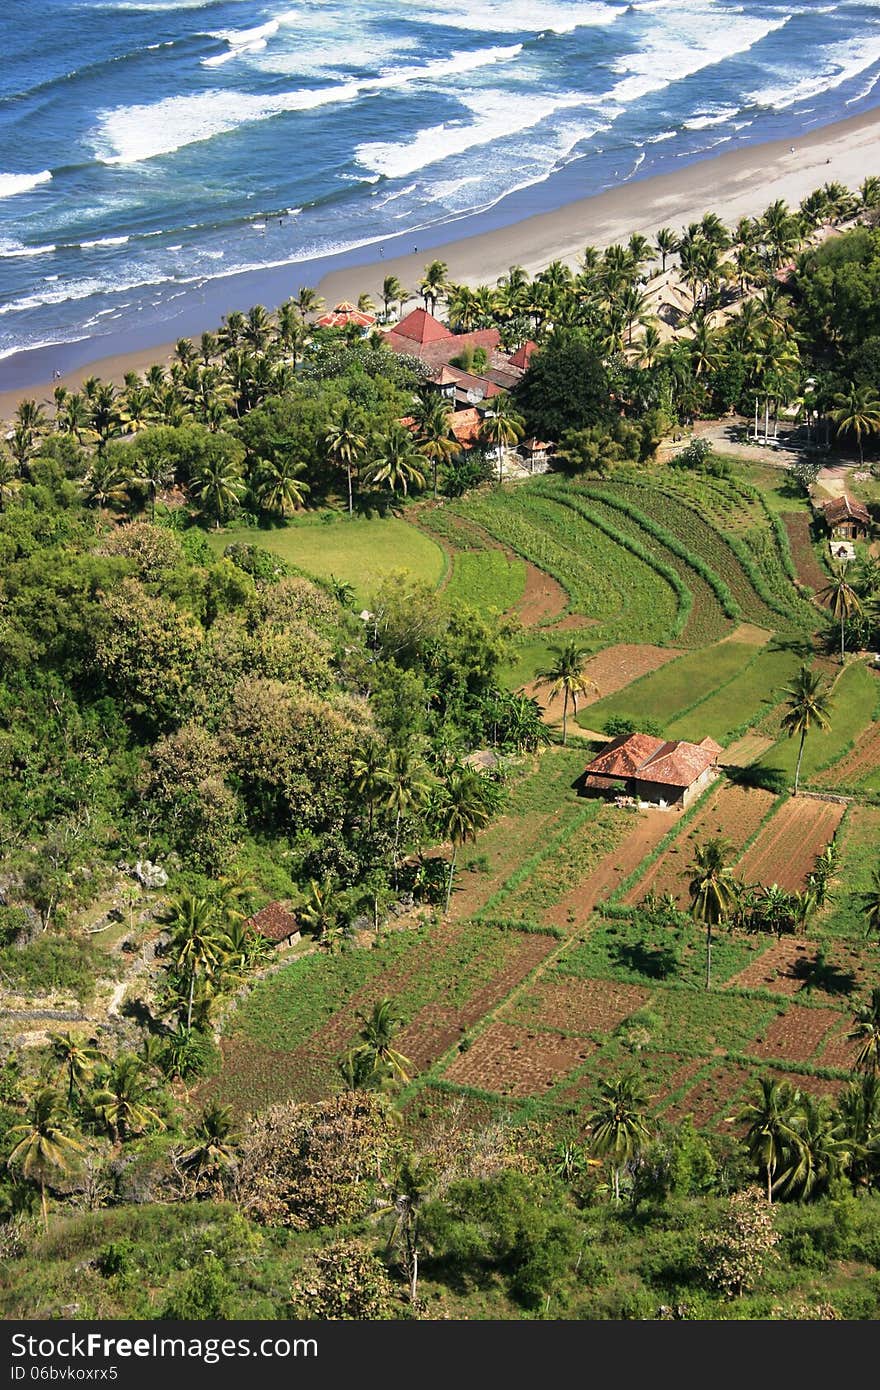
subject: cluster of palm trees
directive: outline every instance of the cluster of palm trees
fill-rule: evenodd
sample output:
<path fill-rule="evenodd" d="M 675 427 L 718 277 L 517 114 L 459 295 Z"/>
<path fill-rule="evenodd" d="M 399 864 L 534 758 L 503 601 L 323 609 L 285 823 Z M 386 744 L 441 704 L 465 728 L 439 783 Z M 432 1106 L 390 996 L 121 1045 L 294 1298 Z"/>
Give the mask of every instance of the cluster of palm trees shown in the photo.
<path fill-rule="evenodd" d="M 880 621 L 880 564 L 874 556 L 867 556 L 860 562 L 852 576 L 847 561 L 832 563 L 830 582 L 819 592 L 819 598 L 826 602 L 832 615 L 839 622 L 841 665 L 845 662 L 846 646 L 846 626 L 854 619 L 865 617 L 873 627 Z"/>

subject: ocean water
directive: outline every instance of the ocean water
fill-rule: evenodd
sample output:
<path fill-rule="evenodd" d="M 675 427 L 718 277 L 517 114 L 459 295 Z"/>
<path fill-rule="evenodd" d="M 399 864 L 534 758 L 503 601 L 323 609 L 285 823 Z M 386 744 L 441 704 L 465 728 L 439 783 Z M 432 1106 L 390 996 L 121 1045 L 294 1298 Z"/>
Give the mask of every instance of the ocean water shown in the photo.
<path fill-rule="evenodd" d="M 364 259 L 453 238 L 479 213 L 497 222 L 554 205 L 709 152 L 796 133 L 866 109 L 880 99 L 880 1 L 672 0 L 318 0 L 12 0 L 0 20 L 0 355 L 0 360 L 23 349 L 146 332 L 158 343 L 174 335 L 178 301 L 190 302 L 220 278 L 265 267 L 289 267 L 290 291 L 313 280 L 311 263 L 358 248 Z"/>

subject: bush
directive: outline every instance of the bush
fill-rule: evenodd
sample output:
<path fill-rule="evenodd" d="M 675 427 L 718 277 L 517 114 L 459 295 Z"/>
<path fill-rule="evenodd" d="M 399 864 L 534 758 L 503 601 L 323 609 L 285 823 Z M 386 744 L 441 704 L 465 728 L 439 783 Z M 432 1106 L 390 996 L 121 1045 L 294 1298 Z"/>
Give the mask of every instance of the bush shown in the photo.
<path fill-rule="evenodd" d="M 663 730 L 657 721 L 650 719 L 644 719 L 638 722 L 626 716 L 613 715 L 604 720 L 603 730 L 613 738 L 620 737 L 627 737 L 635 733 L 643 733 L 658 737 L 663 737 Z"/>

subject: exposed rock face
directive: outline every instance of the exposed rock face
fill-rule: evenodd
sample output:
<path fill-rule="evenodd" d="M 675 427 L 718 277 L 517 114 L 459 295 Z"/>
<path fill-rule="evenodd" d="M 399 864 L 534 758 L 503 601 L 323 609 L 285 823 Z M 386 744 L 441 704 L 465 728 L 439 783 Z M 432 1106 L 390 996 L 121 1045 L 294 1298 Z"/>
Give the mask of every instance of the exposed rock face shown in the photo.
<path fill-rule="evenodd" d="M 134 875 L 144 888 L 153 890 L 165 887 L 168 882 L 168 874 L 162 867 L 149 861 L 138 861 L 134 868 Z"/>

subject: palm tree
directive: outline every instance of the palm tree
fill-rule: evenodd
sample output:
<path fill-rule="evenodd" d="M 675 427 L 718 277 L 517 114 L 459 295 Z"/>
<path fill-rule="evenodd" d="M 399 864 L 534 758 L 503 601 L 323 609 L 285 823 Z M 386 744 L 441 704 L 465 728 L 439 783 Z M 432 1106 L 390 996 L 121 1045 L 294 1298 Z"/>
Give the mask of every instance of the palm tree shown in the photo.
<path fill-rule="evenodd" d="M 600 1082 L 598 1104 L 586 1121 L 590 1136 L 590 1147 L 595 1155 L 610 1160 L 612 1175 L 612 1188 L 615 1200 L 620 1201 L 620 1176 L 626 1164 L 635 1160 L 651 1136 L 644 1112 L 647 1104 L 647 1098 L 642 1091 L 638 1079 L 633 1075 L 625 1075 L 614 1080 Z"/>
<path fill-rule="evenodd" d="M 873 873 L 871 887 L 860 895 L 862 902 L 862 909 L 866 919 L 868 933 L 875 932 L 880 933 L 880 869 L 875 869 Z"/>
<path fill-rule="evenodd" d="M 310 880 L 305 896 L 298 910 L 298 914 L 303 926 L 314 935 L 318 942 L 333 951 L 339 943 L 341 935 L 340 919 L 342 906 L 340 899 L 338 882 L 334 875 L 328 873 L 320 883 L 314 879 Z"/>
<path fill-rule="evenodd" d="M 374 1003 L 371 1013 L 367 1018 L 362 1015 L 363 1025 L 359 1033 L 360 1042 L 353 1048 L 350 1055 L 354 1061 L 366 1065 L 374 1077 L 385 1075 L 402 1082 L 408 1081 L 409 1059 L 393 1048 L 393 1041 L 402 1024 L 392 1000 L 386 997 Z"/>
<path fill-rule="evenodd" d="M 836 408 L 830 411 L 830 416 L 837 426 L 838 433 L 855 433 L 859 451 L 860 464 L 864 464 L 863 438 L 880 431 L 880 402 L 877 398 L 875 387 L 867 386 L 857 386 L 853 383 L 846 392 L 835 394 L 834 400 Z"/>
<path fill-rule="evenodd" d="M 60 1064 L 55 1080 L 56 1085 L 65 1077 L 67 1082 L 68 1104 L 72 1109 L 75 1092 L 82 1091 L 84 1083 L 90 1079 L 96 1063 L 103 1055 L 94 1038 L 82 1042 L 69 1031 L 65 1034 L 51 1035 L 50 1040 L 54 1059 Z"/>
<path fill-rule="evenodd" d="M 844 1133 L 841 1119 L 835 1115 L 827 1097 L 801 1093 L 793 1119 L 798 1143 L 784 1148 L 782 1167 L 776 1182 L 776 1190 L 784 1197 L 807 1200 L 826 1191 L 831 1181 L 841 1175 L 849 1163 L 853 1146 Z"/>
<path fill-rule="evenodd" d="M 396 1175 L 388 1205 L 380 1210 L 380 1214 L 393 1216 L 393 1222 L 386 1248 L 386 1259 L 397 1249 L 400 1261 L 407 1278 L 411 1304 L 416 1304 L 419 1272 L 419 1240 L 420 1210 L 426 1199 L 431 1175 L 430 1168 L 425 1162 L 408 1158 L 403 1160 Z"/>
<path fill-rule="evenodd" d="M 800 735 L 800 741 L 794 781 L 794 796 L 798 793 L 800 771 L 806 735 L 814 725 L 821 730 L 828 730 L 830 726 L 829 712 L 831 707 L 828 690 L 820 674 L 811 672 L 807 665 L 803 664 L 791 685 L 785 688 L 783 693 L 788 696 L 783 717 L 781 722 L 789 737 Z"/>
<path fill-rule="evenodd" d="M 425 487 L 425 477 L 418 465 L 419 460 L 412 434 L 402 425 L 393 423 L 380 443 L 380 454 L 370 465 L 365 475 L 372 482 L 386 483 L 392 492 L 402 491 L 406 496 L 410 487 Z"/>
<path fill-rule="evenodd" d="M 205 513 L 214 515 L 216 528 L 220 528 L 222 522 L 242 497 L 245 489 L 240 466 L 228 458 L 218 455 L 202 465 L 192 488 L 193 493 L 197 496 Z"/>
<path fill-rule="evenodd" d="M 483 441 L 496 449 L 498 461 L 498 482 L 502 483 L 503 453 L 505 448 L 513 446 L 523 438 L 525 433 L 525 420 L 516 410 L 509 396 L 503 393 L 491 399 L 489 411 L 483 418 L 480 428 L 480 436 Z"/>
<path fill-rule="evenodd" d="M 366 451 L 367 445 L 365 436 L 361 431 L 360 417 L 350 404 L 346 404 L 337 418 L 332 422 L 325 435 L 325 447 L 329 456 L 339 466 L 345 468 L 348 490 L 348 506 L 350 516 L 353 512 L 352 470 Z"/>
<path fill-rule="evenodd" d="M 828 600 L 832 615 L 840 621 L 841 665 L 845 660 L 845 623 L 853 616 L 859 615 L 862 611 L 862 605 L 857 591 L 847 579 L 847 567 L 845 563 L 832 566 L 832 579 L 820 592 L 819 597 Z"/>
<path fill-rule="evenodd" d="M 409 293 L 402 285 L 397 276 L 392 274 L 384 278 L 381 293 L 381 298 L 383 302 L 385 318 L 389 319 L 391 306 L 396 304 L 400 307 L 409 297 Z"/>
<path fill-rule="evenodd" d="M 19 471 L 17 463 L 3 450 L 0 454 L 0 514 L 4 511 L 7 504 L 20 485 Z"/>
<path fill-rule="evenodd" d="M 460 446 L 453 433 L 451 424 L 452 406 L 448 399 L 434 395 L 432 399 L 425 401 L 416 416 L 417 425 L 415 438 L 417 451 L 432 463 L 432 492 L 436 499 L 438 491 L 438 468 L 440 463 L 447 461 L 459 452 Z"/>
<path fill-rule="evenodd" d="M 735 904 L 737 896 L 737 887 L 727 860 L 728 847 L 725 841 L 719 838 L 712 838 L 696 848 L 689 886 L 690 910 L 695 919 L 704 923 L 706 927 L 706 989 L 711 987 L 711 957 L 713 928 L 730 913 Z"/>
<path fill-rule="evenodd" d="M 382 747 L 375 739 L 371 738 L 366 741 L 360 754 L 353 761 L 351 767 L 351 787 L 354 792 L 368 804 L 369 830 L 372 835 L 375 807 L 380 801 L 387 784 L 384 771 Z"/>
<path fill-rule="evenodd" d="M 304 504 L 305 496 L 310 490 L 309 485 L 299 477 L 306 466 L 301 462 L 297 462 L 288 454 L 278 462 L 264 461 L 257 474 L 254 490 L 261 508 L 267 512 L 287 517 Z"/>
<path fill-rule="evenodd" d="M 15 1141 L 7 1161 L 9 1168 L 18 1168 L 25 1179 L 37 1183 L 40 1188 L 44 1230 L 48 1230 L 46 1191 L 47 1180 L 53 1172 L 62 1176 L 68 1174 L 74 1166 L 78 1154 L 84 1152 L 83 1145 L 71 1131 L 71 1121 L 64 1111 L 57 1091 L 50 1087 L 44 1087 L 33 1097 L 26 1121 L 12 1127 L 7 1136 Z"/>
<path fill-rule="evenodd" d="M 445 914 L 449 913 L 453 886 L 457 851 L 460 846 L 476 839 L 477 832 L 489 823 L 497 802 L 496 788 L 484 774 L 471 767 L 454 766 L 447 774 L 441 785 L 437 819 L 440 832 L 452 843 L 446 898 Z"/>
<path fill-rule="evenodd" d="M 310 313 L 319 314 L 324 306 L 324 300 L 314 289 L 307 287 L 301 287 L 294 302 L 302 318 L 305 318 Z"/>
<path fill-rule="evenodd" d="M 794 1123 L 794 1113 L 799 1094 L 786 1082 L 775 1082 L 768 1078 L 760 1078 L 757 1099 L 747 1104 L 737 1116 L 737 1121 L 748 1126 L 744 1138 L 744 1142 L 752 1159 L 765 1174 L 767 1201 L 772 1204 L 775 1175 L 787 1149 L 797 1149 L 800 1141 Z"/>
<path fill-rule="evenodd" d="M 171 902 L 164 916 L 164 920 L 171 933 L 169 950 L 175 965 L 187 982 L 187 1010 L 186 1031 L 191 1032 L 193 1003 L 197 977 L 211 975 L 223 960 L 223 943 L 215 905 L 207 898 L 186 893 Z"/>
<path fill-rule="evenodd" d="M 429 263 L 425 268 L 424 274 L 419 283 L 419 291 L 423 298 L 427 310 L 429 305 L 432 315 L 436 308 L 437 300 L 445 294 L 448 281 L 448 267 L 444 261 L 435 260 Z"/>
<path fill-rule="evenodd" d="M 549 699 L 553 699 L 563 693 L 563 734 L 562 745 L 566 746 L 567 734 L 567 715 L 569 700 L 571 700 L 576 718 L 578 696 L 593 691 L 598 694 L 598 686 L 584 673 L 584 666 L 589 654 L 587 649 L 579 645 L 574 638 L 569 638 L 564 644 L 550 647 L 554 660 L 548 668 L 537 671 L 535 683 L 539 686 L 549 686 Z"/>
<path fill-rule="evenodd" d="M 165 1128 L 164 1122 L 154 1108 L 148 1104 L 156 1089 L 142 1060 L 131 1052 L 118 1056 L 103 1079 L 103 1083 L 92 1097 L 92 1104 L 97 1114 L 103 1119 L 115 1141 L 122 1142 L 129 1134 L 141 1132 L 153 1125 L 161 1129 Z"/>
<path fill-rule="evenodd" d="M 859 1006 L 854 1015 L 852 1031 L 847 1035 L 848 1039 L 858 1042 L 860 1047 L 853 1061 L 853 1070 L 862 1071 L 872 1076 L 876 1076 L 880 1067 L 880 987 L 875 986 L 872 991 L 870 1001 Z"/>
<path fill-rule="evenodd" d="M 431 790 L 430 774 L 424 762 L 407 748 L 391 748 L 386 763 L 380 774 L 382 785 L 384 790 L 383 803 L 387 811 L 394 815 L 395 826 L 393 851 L 395 889 L 398 883 L 400 830 L 403 818 L 418 811 L 426 802 Z"/>
<path fill-rule="evenodd" d="M 212 1180 L 217 1190 L 221 1188 L 223 1176 L 235 1166 L 235 1154 L 234 1147 L 237 1137 L 234 1131 L 231 1107 L 215 1100 L 208 1103 L 194 1132 L 194 1144 L 181 1156 L 181 1163 L 184 1169 L 193 1176 L 197 1189 L 204 1177 Z"/>
<path fill-rule="evenodd" d="M 670 227 L 665 227 L 658 230 L 656 237 L 656 248 L 662 259 L 661 273 L 665 273 L 667 257 L 675 253 L 678 249 L 679 242 L 676 234 Z"/>
<path fill-rule="evenodd" d="M 94 456 L 84 481 L 85 500 L 101 508 L 124 506 L 128 499 L 128 489 L 131 479 L 123 470 L 117 461 L 109 459 L 105 454 L 98 452 Z"/>

